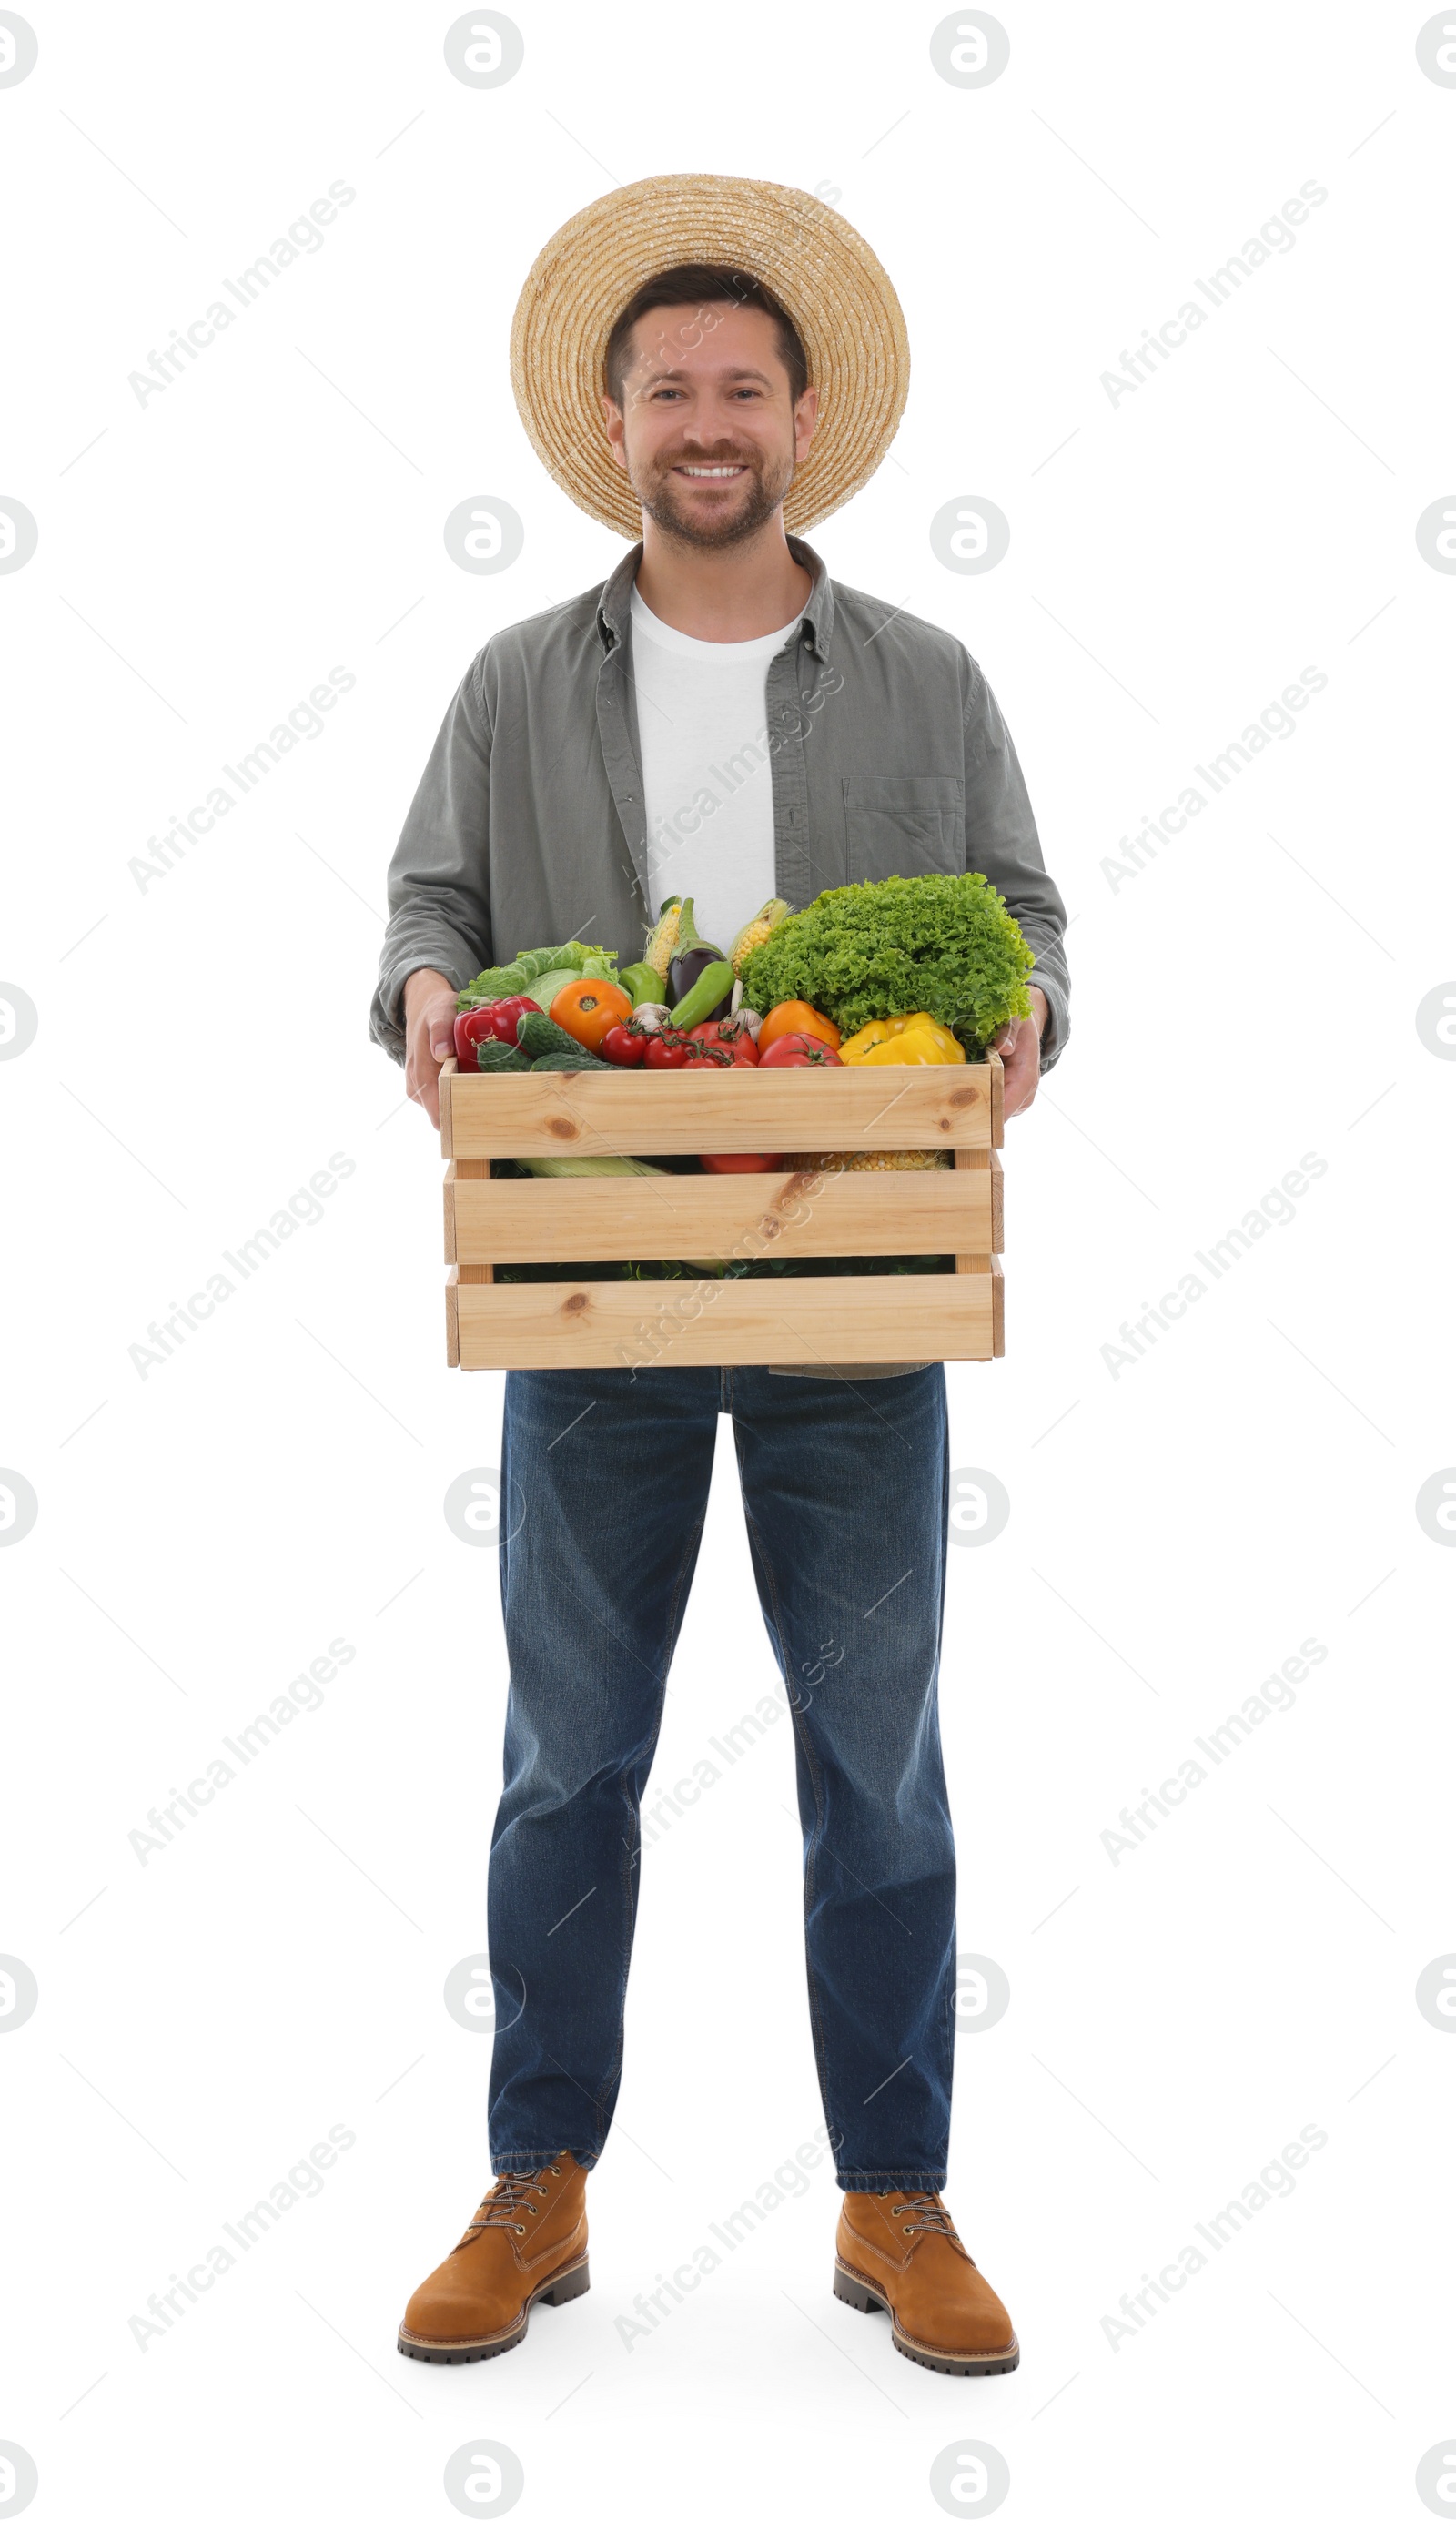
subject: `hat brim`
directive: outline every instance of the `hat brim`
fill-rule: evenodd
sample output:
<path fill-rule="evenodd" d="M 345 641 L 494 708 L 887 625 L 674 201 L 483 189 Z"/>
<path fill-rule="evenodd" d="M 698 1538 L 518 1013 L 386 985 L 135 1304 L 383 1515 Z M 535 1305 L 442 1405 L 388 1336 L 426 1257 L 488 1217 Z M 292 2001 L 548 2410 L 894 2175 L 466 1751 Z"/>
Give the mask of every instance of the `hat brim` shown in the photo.
<path fill-rule="evenodd" d="M 633 541 L 641 534 L 641 509 L 605 437 L 601 404 L 606 344 L 616 318 L 636 291 L 659 272 L 690 261 L 731 266 L 760 280 L 792 319 L 805 348 L 811 381 L 820 393 L 815 439 L 784 499 L 785 526 L 800 533 L 840 508 L 876 471 L 897 427 L 909 387 L 909 351 L 903 316 L 893 286 L 868 245 L 837 211 L 812 194 L 771 182 L 702 174 L 652 177 L 610 193 L 575 214 L 552 237 L 531 267 L 515 309 L 511 338 L 511 376 L 518 411 L 535 451 L 554 479 L 587 514 Z"/>

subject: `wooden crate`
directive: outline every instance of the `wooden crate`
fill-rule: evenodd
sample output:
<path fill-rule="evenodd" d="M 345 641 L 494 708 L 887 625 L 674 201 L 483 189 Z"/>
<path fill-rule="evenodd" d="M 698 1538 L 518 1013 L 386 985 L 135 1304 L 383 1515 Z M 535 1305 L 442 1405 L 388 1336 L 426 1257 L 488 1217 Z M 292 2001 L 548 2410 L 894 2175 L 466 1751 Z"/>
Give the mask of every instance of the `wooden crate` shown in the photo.
<path fill-rule="evenodd" d="M 448 1062 L 440 1079 L 445 1183 L 448 1361 L 458 1368 L 646 1367 L 992 1358 L 1002 1353 L 1002 1064 L 994 1054 L 983 1065 L 783 1070 L 692 1073 L 466 1073 Z M 954 1158 L 950 1171 L 791 1173 L 585 1181 L 491 1179 L 491 1158 L 779 1150 L 788 1152 L 946 1148 Z M 494 1267 L 522 1262 L 890 1255 L 953 1254 L 954 1271 L 929 1274 L 498 1284 Z"/>

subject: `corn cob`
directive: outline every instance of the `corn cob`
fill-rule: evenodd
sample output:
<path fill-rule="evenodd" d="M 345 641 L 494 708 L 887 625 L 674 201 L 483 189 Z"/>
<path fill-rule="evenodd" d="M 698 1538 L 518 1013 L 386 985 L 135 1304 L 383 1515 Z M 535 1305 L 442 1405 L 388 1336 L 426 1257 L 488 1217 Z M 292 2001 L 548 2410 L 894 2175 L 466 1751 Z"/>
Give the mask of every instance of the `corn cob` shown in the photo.
<path fill-rule="evenodd" d="M 728 952 L 728 959 L 735 974 L 741 975 L 747 960 L 768 938 L 770 934 L 788 913 L 789 908 L 786 901 L 775 898 L 768 901 L 734 938 Z"/>
<path fill-rule="evenodd" d="M 666 986 L 672 960 L 676 950 L 682 910 L 682 900 L 675 896 L 665 900 L 657 923 L 649 931 L 641 962 L 652 967 Z"/>
<path fill-rule="evenodd" d="M 856 1151 L 793 1155 L 784 1165 L 796 1171 L 817 1173 L 838 1171 L 893 1172 L 944 1168 L 951 1166 L 950 1154 L 941 1150 L 909 1150 L 905 1151 Z"/>

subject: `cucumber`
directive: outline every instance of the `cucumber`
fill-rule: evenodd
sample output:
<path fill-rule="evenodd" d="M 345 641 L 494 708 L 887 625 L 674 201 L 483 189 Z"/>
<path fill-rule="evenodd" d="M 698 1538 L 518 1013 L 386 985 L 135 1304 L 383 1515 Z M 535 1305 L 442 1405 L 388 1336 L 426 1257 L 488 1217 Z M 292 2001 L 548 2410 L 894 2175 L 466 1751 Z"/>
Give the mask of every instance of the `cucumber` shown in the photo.
<path fill-rule="evenodd" d="M 599 1060 L 573 1036 L 543 1014 L 524 1013 L 517 1023 L 517 1046 L 533 1063 L 547 1056 L 570 1056 L 573 1068 L 586 1068 L 599 1064 Z M 602 1063 L 599 1068 L 613 1068 Z"/>
<path fill-rule="evenodd" d="M 548 1052 L 534 1059 L 530 1066 L 531 1072 L 572 1072 L 596 1069 L 608 1073 L 618 1068 L 597 1058 L 586 1049 L 578 1045 L 568 1054 L 556 1051 Z"/>
<path fill-rule="evenodd" d="M 490 1072 L 522 1072 L 530 1069 L 528 1059 L 517 1050 L 494 1039 L 483 1039 L 476 1045 L 475 1052 L 478 1071 Z"/>

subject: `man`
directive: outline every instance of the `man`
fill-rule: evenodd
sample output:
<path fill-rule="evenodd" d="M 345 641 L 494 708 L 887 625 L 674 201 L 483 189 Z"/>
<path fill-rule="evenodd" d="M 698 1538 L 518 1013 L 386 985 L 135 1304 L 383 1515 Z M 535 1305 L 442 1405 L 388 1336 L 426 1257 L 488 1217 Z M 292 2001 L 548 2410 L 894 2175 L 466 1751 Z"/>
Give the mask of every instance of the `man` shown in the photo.
<path fill-rule="evenodd" d="M 602 586 L 494 637 L 471 666 L 449 711 L 391 866 L 390 920 L 372 1024 L 434 1122 L 458 988 L 492 957 L 585 934 L 634 958 L 665 892 L 693 898 L 702 934 L 724 943 L 770 896 L 802 908 L 824 887 L 901 873 L 985 870 L 1035 949 L 1031 1018 L 1004 1032 L 1006 1113 L 1025 1108 L 1067 1032 L 1062 902 L 1047 875 L 1014 748 L 981 672 L 951 635 L 831 579 L 795 527 L 839 505 L 878 466 L 903 406 L 909 365 L 898 301 L 864 240 L 817 199 L 774 185 L 693 176 L 651 180 L 590 206 L 551 241 L 526 282 L 512 341 L 516 399 L 538 454 L 583 508 L 640 539 Z M 940 1363 L 810 1370 L 673 1368 L 670 1357 L 646 1371 L 512 1372 L 507 1382 L 502 1479 L 512 1516 L 501 1575 L 511 1671 L 504 1789 L 491 1850 L 488 1926 L 498 2020 L 489 2102 L 493 2186 L 458 2245 L 410 2299 L 399 2346 L 423 2360 L 478 2360 L 519 2342 L 533 2302 L 586 2290 L 585 2176 L 605 2144 L 620 2080 L 624 1996 L 638 1890 L 639 1806 L 705 1514 L 719 1411 L 731 1413 L 760 1603 L 794 1713 L 812 2042 L 842 2198 L 833 2289 L 858 2309 L 886 2308 L 898 2350 L 944 2373 L 1006 2372 L 1020 2359 L 1010 2318 L 962 2246 L 944 2202 L 953 2043 L 954 1854 L 936 1716 L 947 1487 L 944 1378 Z"/>

